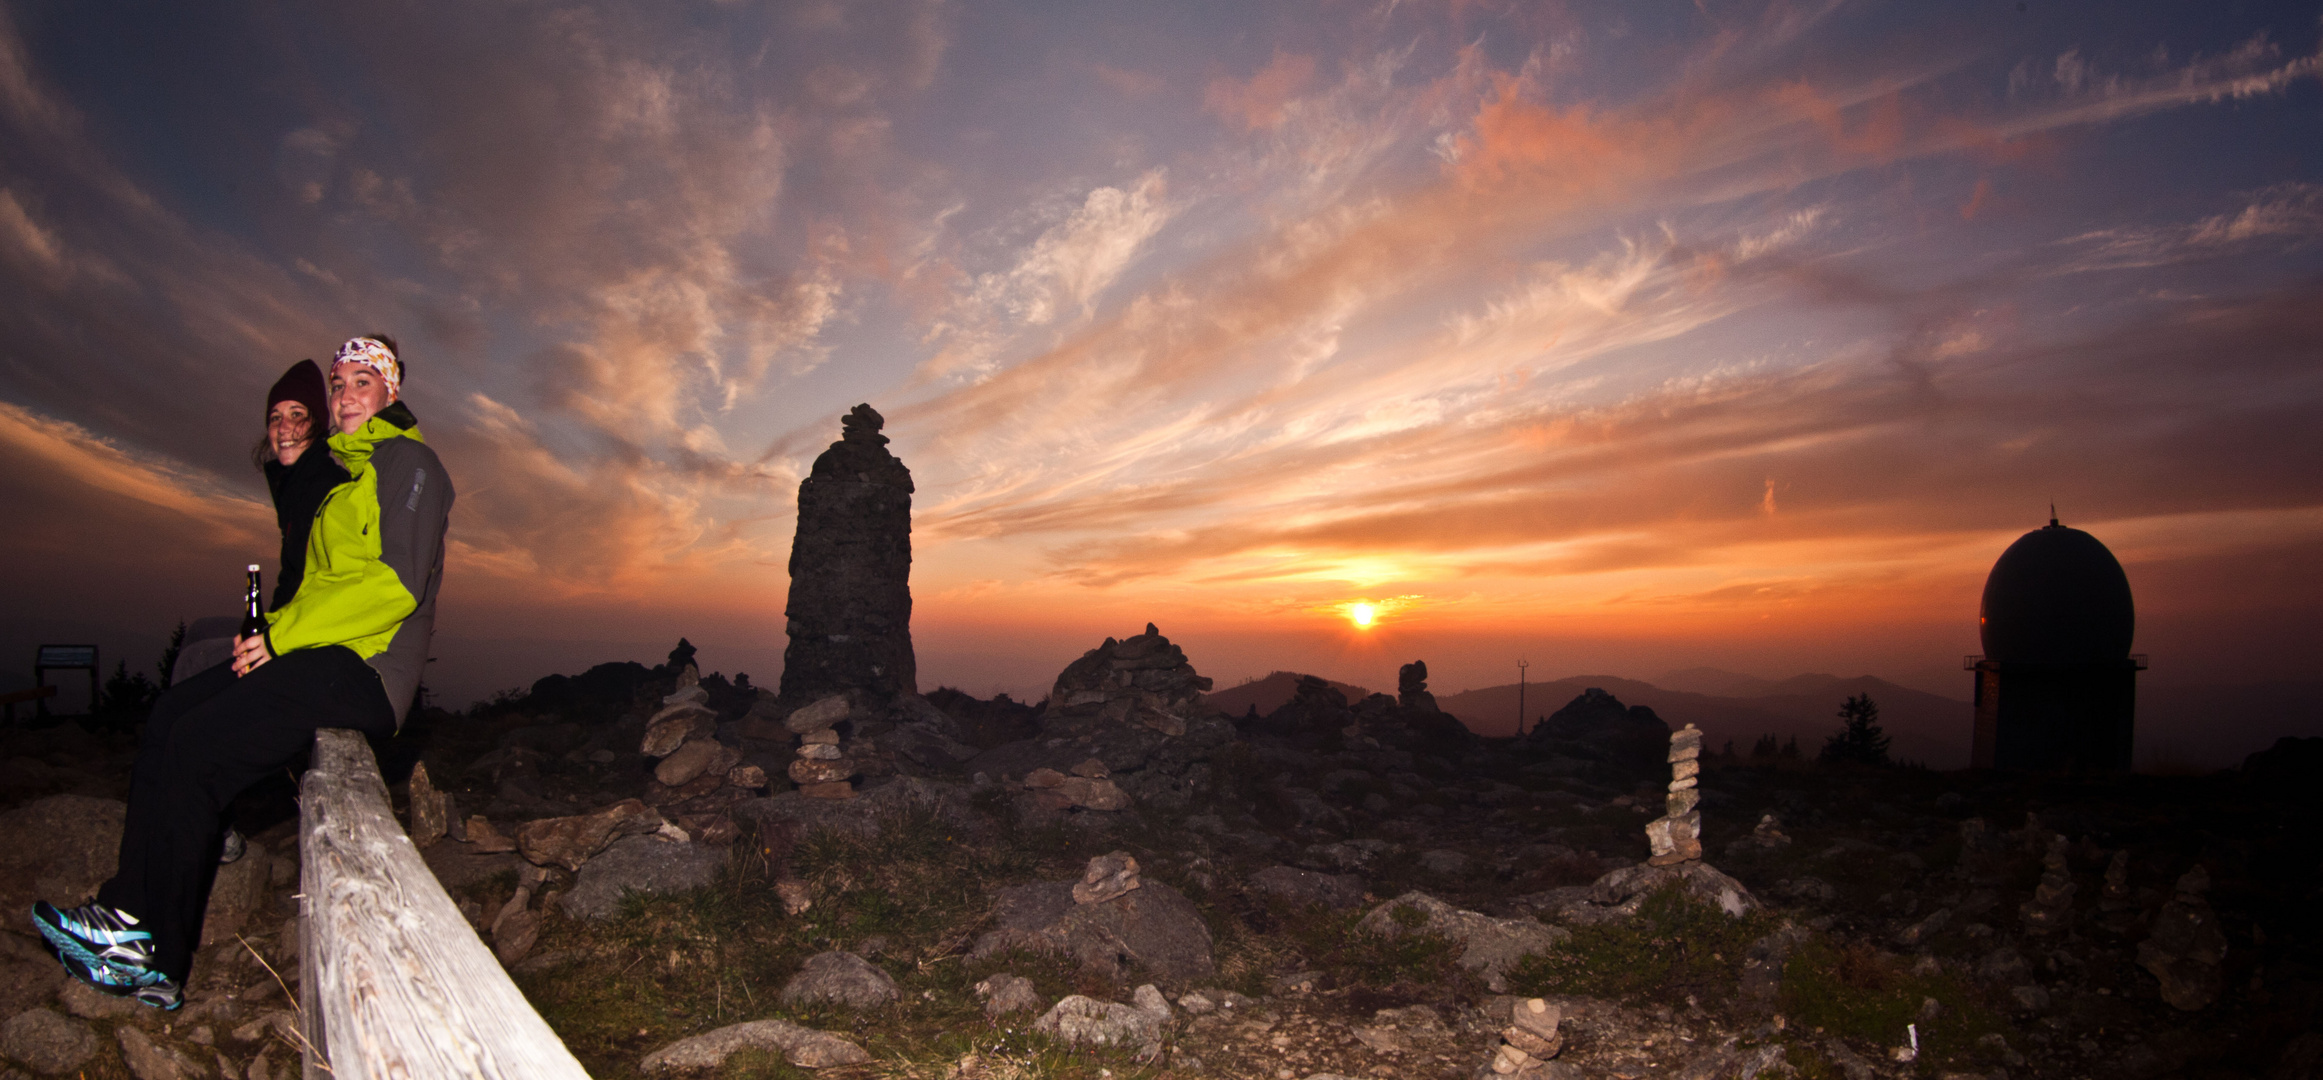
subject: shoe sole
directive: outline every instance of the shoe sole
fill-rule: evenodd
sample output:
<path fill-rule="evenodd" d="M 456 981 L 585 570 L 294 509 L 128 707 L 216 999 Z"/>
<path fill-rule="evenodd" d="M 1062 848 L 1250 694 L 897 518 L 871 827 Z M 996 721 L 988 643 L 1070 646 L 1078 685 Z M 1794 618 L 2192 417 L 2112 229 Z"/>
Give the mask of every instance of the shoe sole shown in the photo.
<path fill-rule="evenodd" d="M 74 977 L 100 991 L 116 996 L 128 996 L 138 989 L 136 983 L 137 973 L 127 971 L 97 956 L 75 937 L 36 918 L 36 923 L 50 952 Z"/>

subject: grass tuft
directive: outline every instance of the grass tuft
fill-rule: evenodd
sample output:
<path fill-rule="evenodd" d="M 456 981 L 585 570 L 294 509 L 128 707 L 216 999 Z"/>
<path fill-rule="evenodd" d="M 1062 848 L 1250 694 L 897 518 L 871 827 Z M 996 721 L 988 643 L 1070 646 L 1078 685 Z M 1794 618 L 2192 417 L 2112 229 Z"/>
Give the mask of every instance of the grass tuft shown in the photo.
<path fill-rule="evenodd" d="M 1747 946 L 1776 928 L 1776 920 L 1762 913 L 1733 917 L 1672 885 L 1649 894 L 1633 917 L 1616 923 L 1573 928 L 1573 939 L 1555 952 L 1525 958 L 1510 971 L 1509 982 L 1519 992 L 1531 994 L 1580 994 L 1637 1002 L 1648 998 L 1663 1002 L 1691 993 L 1709 999 L 1726 995 L 1738 985 Z"/>
<path fill-rule="evenodd" d="M 1781 1007 L 1794 1023 L 1882 1047 L 1902 1045 L 1908 1025 L 1916 1025 L 1922 1059 L 1937 1062 L 1964 1060 L 1973 1054 L 1978 1037 L 2005 1029 L 2002 1021 L 1975 992 L 1947 974 L 1912 974 L 1904 958 L 1862 943 L 1842 944 L 1815 937 L 1794 950 L 1784 971 Z M 1935 1010 L 1926 1009 L 1929 1000 L 1937 1002 Z"/>

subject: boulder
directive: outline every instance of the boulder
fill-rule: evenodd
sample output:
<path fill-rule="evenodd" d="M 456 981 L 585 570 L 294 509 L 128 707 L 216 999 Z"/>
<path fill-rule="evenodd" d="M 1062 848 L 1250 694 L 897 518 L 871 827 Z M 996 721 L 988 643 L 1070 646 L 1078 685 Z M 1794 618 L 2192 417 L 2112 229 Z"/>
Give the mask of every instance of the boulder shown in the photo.
<path fill-rule="evenodd" d="M 20 1013 L 0 1025 L 0 1054 L 41 1073 L 55 1075 L 73 1072 L 96 1055 L 99 1045 L 97 1038 L 88 1025 L 44 1008 L 35 1008 Z"/>
<path fill-rule="evenodd" d="M 802 1068 L 813 1069 L 868 1062 L 871 1056 L 857 1044 L 837 1034 L 812 1029 L 781 1020 L 767 1019 L 731 1025 L 673 1043 L 648 1055 L 639 1066 L 646 1073 L 712 1069 L 723 1065 L 727 1058 L 743 1049 L 764 1049 L 782 1053 L 790 1064 Z"/>
<path fill-rule="evenodd" d="M 854 953 L 843 951 L 827 951 L 810 957 L 780 990 L 779 998 L 786 1006 L 827 1002 L 862 1010 L 893 1002 L 900 996 L 896 983 L 887 973 Z"/>
<path fill-rule="evenodd" d="M 513 851 L 513 841 L 508 850 L 495 852 L 478 850 L 473 844 L 444 843 L 431 846 L 421 853 L 425 863 L 447 890 L 457 890 L 485 881 L 501 873 L 512 872 L 528 864 Z"/>
<path fill-rule="evenodd" d="M 617 837 L 653 832 L 665 822 L 660 814 L 638 799 L 628 799 L 585 814 L 526 822 L 517 831 L 516 844 L 523 857 L 536 865 L 558 865 L 575 872 Z"/>
<path fill-rule="evenodd" d="M 716 724 L 716 713 L 703 706 L 691 702 L 666 707 L 649 720 L 646 733 L 640 745 L 640 752 L 650 757 L 662 758 L 676 750 L 690 739 L 707 738 L 713 734 Z"/>
<path fill-rule="evenodd" d="M 59 965 L 32 935 L 0 931 L 0 1017 L 9 1017 L 27 1008 L 47 1003 L 56 989 L 61 986 L 80 985 L 77 980 L 59 978 Z"/>
<path fill-rule="evenodd" d="M 122 801 L 70 794 L 48 796 L 0 815 L 0 835 L 9 838 L 0 847 L 0 907 L 19 918 L 37 900 L 44 899 L 66 908 L 86 901 L 114 872 L 127 805 Z"/>
<path fill-rule="evenodd" d="M 683 891 L 708 885 L 727 860 L 724 850 L 671 841 L 654 835 L 635 835 L 615 841 L 581 867 L 576 883 L 559 901 L 565 911 L 574 917 L 593 920 L 610 918 L 627 892 L 659 894 Z"/>
<path fill-rule="evenodd" d="M 1149 1059 L 1159 1051 L 1163 1030 L 1172 1018 L 1169 1006 L 1159 991 L 1149 983 L 1135 989 L 1131 1006 L 1073 994 L 1061 1000 L 1035 1022 L 1035 1029 L 1061 1042 L 1072 1044 L 1140 1048 L 1140 1058 Z"/>
<path fill-rule="evenodd" d="M 1039 996 L 1031 979 L 1002 972 L 981 981 L 975 987 L 976 994 L 985 1000 L 985 1013 L 994 1018 L 1010 1013 L 1036 1010 L 1039 1006 Z"/>
<path fill-rule="evenodd" d="M 428 847 L 446 835 L 449 825 L 449 796 L 435 789 L 423 761 L 414 764 L 408 785 L 409 833 L 414 844 L 422 848 Z"/>
<path fill-rule="evenodd" d="M 1115 811 L 1126 809 L 1130 804 L 1130 797 L 1111 779 L 1067 775 L 1054 789 L 1072 805 L 1092 810 Z"/>
<path fill-rule="evenodd" d="M 116 1025 L 114 1031 L 124 1063 L 135 1080 L 191 1080 L 207 1076 L 209 1070 L 174 1048 L 155 1043 L 143 1030 L 128 1024 Z"/>
<path fill-rule="evenodd" d="M 682 745 L 658 763 L 654 771 L 654 780 L 671 787 L 680 786 L 709 770 L 716 759 L 728 749 L 711 739 L 692 739 Z"/>
<path fill-rule="evenodd" d="M 1675 886 L 1691 897 L 1735 917 L 1760 909 L 1762 905 L 1739 881 L 1699 860 L 1667 866 L 1640 865 L 1615 869 L 1590 886 L 1584 902 L 1567 906 L 1557 913 L 1568 922 L 1589 923 L 1627 917 L 1635 913 L 1649 895 L 1666 886 Z"/>
<path fill-rule="evenodd" d="M 482 815 L 473 815 L 467 819 L 462 832 L 476 854 L 492 854 L 513 852 L 517 851 L 517 842 L 498 830 L 489 819 Z"/>
<path fill-rule="evenodd" d="M 1573 936 L 1563 928 L 1547 926 L 1530 917 L 1500 919 L 1460 909 L 1415 890 L 1375 908 L 1358 922 L 1358 929 L 1392 940 L 1412 931 L 1437 934 L 1460 946 L 1459 966 L 1483 973 L 1488 986 L 1497 993 L 1506 990 L 1505 974 L 1521 957 L 1549 952 Z M 1416 926 L 1408 926 L 1396 916 L 1399 908 L 1415 909 L 1425 918 Z"/>
<path fill-rule="evenodd" d="M 1211 933 L 1192 902 L 1164 882 L 1146 881 L 1141 888 L 1099 903 L 1075 903 L 1070 882 L 1037 883 L 999 890 L 994 917 L 999 926 L 978 938 L 971 955 L 980 959 L 1014 948 L 1065 955 L 1077 959 L 1085 973 L 1120 982 L 1132 968 L 1145 970 L 1167 982 L 1188 983 L 1214 978 L 1216 970 Z"/>
<path fill-rule="evenodd" d="M 1353 874 L 1331 875 L 1277 864 L 1260 871 L 1249 879 L 1249 886 L 1254 890 L 1284 899 L 1296 906 L 1316 904 L 1333 909 L 1347 909 L 1361 906 L 1367 888 L 1362 878 Z"/>
<path fill-rule="evenodd" d="M 790 713 L 782 724 L 791 734 L 806 735 L 828 731 L 838 723 L 849 719 L 854 711 L 854 704 L 849 694 L 835 693 L 823 697 Z"/>

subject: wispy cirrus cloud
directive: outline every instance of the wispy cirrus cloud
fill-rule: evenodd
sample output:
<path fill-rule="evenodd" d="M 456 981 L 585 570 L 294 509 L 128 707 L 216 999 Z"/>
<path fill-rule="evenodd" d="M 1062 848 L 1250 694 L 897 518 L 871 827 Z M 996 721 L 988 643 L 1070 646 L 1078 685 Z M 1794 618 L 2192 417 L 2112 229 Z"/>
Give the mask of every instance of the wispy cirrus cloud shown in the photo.
<path fill-rule="evenodd" d="M 2310 25 L 2126 10 L 2100 27 L 1829 3 L 1700 8 L 1650 20 L 1623 4 L 1240 9 L 1195 26 L 1149 10 L 1094 14 L 871 0 L 771 8 L 224 6 L 202 24 L 148 12 L 167 50 L 131 39 L 89 61 L 57 43 L 97 24 L 68 10 L 31 37 L 0 24 L 0 280 L 25 299 L 0 311 L 0 394 L 31 428 L 59 424 L 173 463 L 184 490 L 257 491 L 241 463 L 257 395 L 285 363 L 377 326 L 405 336 L 415 408 L 461 482 L 457 556 L 494 605 L 609 604 L 776 610 L 796 480 L 848 404 L 874 401 L 921 483 L 916 536 L 927 611 L 1200 608 L 1222 619 L 1307 618 L 1361 595 L 1417 597 L 1399 618 L 1480 621 L 1630 605 L 1657 613 L 1905 603 L 1961 576 L 1962 556 L 2053 493 L 2120 519 L 2257 513 L 2288 521 L 2312 503 L 2311 365 L 2316 180 L 2252 155 L 2258 132 L 2297 132 L 2318 66 Z"/>
<path fill-rule="evenodd" d="M 2261 244 L 2285 246 L 2311 242 L 2323 234 L 2323 185 L 2290 181 L 2250 194 L 2241 209 L 2178 225 L 2145 226 L 2125 225 L 2082 234 L 2056 242 L 2076 254 L 2059 269 L 2067 273 L 2148 268 L 2219 256 Z"/>

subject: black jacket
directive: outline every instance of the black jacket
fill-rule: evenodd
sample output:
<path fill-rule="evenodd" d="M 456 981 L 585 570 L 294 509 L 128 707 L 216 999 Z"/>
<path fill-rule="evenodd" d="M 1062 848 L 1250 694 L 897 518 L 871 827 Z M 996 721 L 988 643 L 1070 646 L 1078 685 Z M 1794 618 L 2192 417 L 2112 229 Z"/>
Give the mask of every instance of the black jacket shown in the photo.
<path fill-rule="evenodd" d="M 305 552 L 313 522 L 328 492 L 351 479 L 348 473 L 332 456 L 320 438 L 291 466 L 286 468 L 276 461 L 265 462 L 263 469 L 276 509 L 281 538 L 277 580 L 268 610 L 280 609 L 297 593 L 305 567 Z"/>

